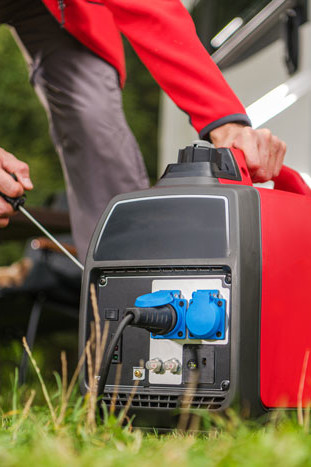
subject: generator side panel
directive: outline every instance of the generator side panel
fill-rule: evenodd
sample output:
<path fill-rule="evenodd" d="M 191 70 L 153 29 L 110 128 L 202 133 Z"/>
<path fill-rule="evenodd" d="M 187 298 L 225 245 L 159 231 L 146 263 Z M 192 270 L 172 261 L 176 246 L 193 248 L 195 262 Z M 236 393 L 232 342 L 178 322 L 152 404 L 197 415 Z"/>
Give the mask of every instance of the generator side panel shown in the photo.
<path fill-rule="evenodd" d="M 238 270 L 236 276 L 239 282 L 237 289 L 241 295 L 236 299 L 234 317 L 239 317 L 237 322 L 233 321 L 232 336 L 233 334 L 232 349 L 233 356 L 237 362 L 236 370 L 238 375 L 238 390 L 240 404 L 244 411 L 252 416 L 261 415 L 265 410 L 260 399 L 260 332 L 261 310 L 262 265 L 261 224 L 260 199 L 257 189 L 243 190 L 239 193 L 238 205 L 239 215 L 238 237 L 239 241 L 239 253 Z"/>
<path fill-rule="evenodd" d="M 263 404 L 268 408 L 296 408 L 300 397 L 303 408 L 307 407 L 310 402 L 311 394 L 311 365 L 308 361 L 308 353 L 311 347 L 311 323 L 309 282 L 311 271 L 311 198 L 307 196 L 280 191 L 262 190 L 260 191 L 261 201 L 263 268 L 262 292 L 261 333 L 261 364 L 260 368 L 261 380 L 260 391 Z M 300 392 L 300 385 L 303 381 L 303 393 Z"/>

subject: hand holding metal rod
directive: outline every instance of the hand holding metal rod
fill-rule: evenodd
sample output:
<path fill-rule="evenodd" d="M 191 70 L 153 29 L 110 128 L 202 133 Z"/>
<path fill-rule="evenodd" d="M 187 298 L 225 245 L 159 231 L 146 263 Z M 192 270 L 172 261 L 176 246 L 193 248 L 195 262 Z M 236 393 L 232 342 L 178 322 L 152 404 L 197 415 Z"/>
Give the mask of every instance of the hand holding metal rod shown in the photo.
<path fill-rule="evenodd" d="M 66 255 L 73 262 L 84 272 L 84 267 L 62 244 L 51 234 L 23 207 L 26 200 L 26 196 L 24 195 L 14 198 L 8 196 L 1 192 L 0 191 L 0 196 L 8 203 L 12 206 L 15 211 L 19 210 L 21 212 L 35 225 Z M 17 178 L 15 174 L 11 174 L 15 181 L 17 181 Z"/>

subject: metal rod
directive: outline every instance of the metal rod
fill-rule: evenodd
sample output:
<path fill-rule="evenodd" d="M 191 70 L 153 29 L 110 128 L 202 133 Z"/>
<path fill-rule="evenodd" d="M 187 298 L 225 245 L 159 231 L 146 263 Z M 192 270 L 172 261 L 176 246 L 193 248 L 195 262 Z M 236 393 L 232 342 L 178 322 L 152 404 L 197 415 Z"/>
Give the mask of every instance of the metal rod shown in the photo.
<path fill-rule="evenodd" d="M 18 208 L 20 212 L 21 212 L 34 224 L 54 243 L 55 243 L 62 252 L 83 271 L 84 271 L 84 267 L 67 249 L 63 247 L 63 245 L 53 236 L 29 213 L 26 209 L 21 206 L 18 207 Z"/>
<path fill-rule="evenodd" d="M 259 37 L 266 33 L 267 30 L 279 20 L 281 14 L 285 12 L 289 8 L 294 7 L 298 2 L 294 0 L 271 0 L 262 10 L 243 26 L 217 50 L 212 54 L 212 58 L 218 66 L 223 67 L 230 66 L 237 59 L 258 40 Z"/>

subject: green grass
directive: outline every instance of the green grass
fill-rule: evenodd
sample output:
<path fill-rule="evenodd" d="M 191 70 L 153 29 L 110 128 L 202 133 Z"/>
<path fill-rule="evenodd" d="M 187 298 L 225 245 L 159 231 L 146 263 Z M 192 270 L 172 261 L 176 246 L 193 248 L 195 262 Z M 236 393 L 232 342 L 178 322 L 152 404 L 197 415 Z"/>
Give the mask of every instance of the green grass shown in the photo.
<path fill-rule="evenodd" d="M 89 432 L 85 425 L 85 408 L 83 402 L 78 398 L 79 402 L 72 406 L 64 424 L 56 430 L 52 426 L 48 411 L 43 407 L 33 407 L 24 422 L 20 424 L 21 414 L 3 414 L 0 432 L 0 466 L 12 466 L 25 465 L 64 466 L 95 466 L 99 465 L 116 466 L 150 466 L 161 465 L 162 467 L 174 465 L 185 466 L 300 466 L 311 465 L 311 444 L 310 435 L 297 425 L 295 421 L 282 416 L 278 422 L 272 421 L 265 426 L 250 425 L 240 420 L 233 414 L 221 425 L 214 420 L 213 425 L 206 434 L 197 435 L 172 433 L 168 435 L 145 434 L 137 430 L 132 432 L 128 428 L 121 428 L 116 418 L 110 417 L 104 424 L 99 424 L 94 432 Z"/>
<path fill-rule="evenodd" d="M 200 412 L 204 432 L 193 434 L 174 431 L 164 435 L 133 430 L 130 423 L 124 426 L 121 413 L 118 417 L 105 411 L 103 419 L 94 409 L 94 420 L 90 416 L 94 407 L 91 403 L 91 394 L 83 399 L 76 384 L 62 418 L 60 414 L 66 391 L 63 386 L 66 379 L 63 365 L 63 377 L 56 372 L 52 378 L 48 369 L 56 364 L 55 351 L 57 341 L 54 337 L 50 345 L 44 337 L 44 344 L 37 346 L 35 357 L 40 367 L 44 370 L 42 374 L 47 387 L 50 409 L 43 394 L 42 387 L 33 369 L 30 373 L 29 385 L 17 388 L 17 372 L 10 375 L 11 383 L 6 385 L 3 380 L 3 374 L 9 381 L 8 372 L 2 372 L 0 400 L 0 466 L 45 466 L 49 467 L 74 466 L 121 466 L 193 467 L 200 466 L 289 466 L 311 466 L 311 440 L 308 413 L 304 414 L 303 427 L 298 424 L 296 412 L 273 412 L 268 419 L 258 421 L 241 419 L 237 411 L 230 410 L 223 414 L 210 413 L 206 411 Z M 22 348 L 17 340 L 7 347 L 6 353 L 19 360 Z M 69 359 L 67 388 L 74 369 L 72 358 Z M 73 343 L 69 340 L 66 347 L 68 351 Z M 63 345 L 65 341 L 63 334 L 60 338 Z M 54 360 L 49 355 L 49 348 Z"/>

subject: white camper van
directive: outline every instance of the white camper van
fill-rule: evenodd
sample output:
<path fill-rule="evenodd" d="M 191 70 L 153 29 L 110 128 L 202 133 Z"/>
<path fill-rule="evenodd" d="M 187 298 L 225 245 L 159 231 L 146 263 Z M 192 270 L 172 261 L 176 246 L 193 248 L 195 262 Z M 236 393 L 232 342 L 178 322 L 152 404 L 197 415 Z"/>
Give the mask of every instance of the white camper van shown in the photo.
<path fill-rule="evenodd" d="M 188 0 L 186 4 L 192 14 L 201 40 L 223 72 L 229 83 L 246 107 L 254 128 L 267 127 L 287 143 L 288 152 L 284 163 L 299 171 L 306 178 L 311 175 L 311 41 L 310 0 Z M 167 164 L 175 161 L 178 149 L 198 136 L 189 124 L 187 115 L 183 114 L 167 97 L 162 96 L 160 126 L 160 161 L 159 172 L 162 173 Z"/>

